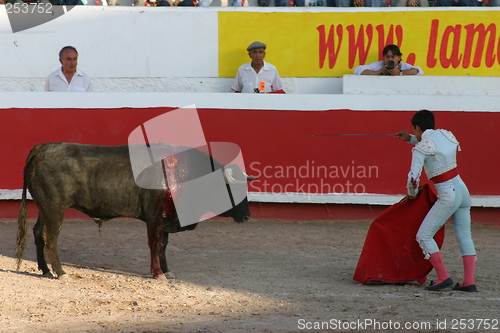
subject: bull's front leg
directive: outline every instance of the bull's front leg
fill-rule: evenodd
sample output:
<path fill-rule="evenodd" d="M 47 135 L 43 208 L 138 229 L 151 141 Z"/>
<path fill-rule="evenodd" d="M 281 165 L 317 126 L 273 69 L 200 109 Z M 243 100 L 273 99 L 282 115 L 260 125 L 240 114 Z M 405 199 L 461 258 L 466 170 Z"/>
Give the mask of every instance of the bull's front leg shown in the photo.
<path fill-rule="evenodd" d="M 164 279 L 166 278 L 162 270 L 160 262 L 160 251 L 163 246 L 162 240 L 164 232 L 164 227 L 161 227 L 154 223 L 152 225 L 148 225 L 148 244 L 150 249 L 151 257 L 151 274 L 152 272 L 155 279 Z"/>
<path fill-rule="evenodd" d="M 164 232 L 163 237 L 162 246 L 161 246 L 159 251 L 160 267 L 167 279 L 175 279 L 175 278 L 174 274 L 169 271 L 166 258 L 166 248 L 168 244 L 168 240 L 169 234 L 168 232 Z"/>

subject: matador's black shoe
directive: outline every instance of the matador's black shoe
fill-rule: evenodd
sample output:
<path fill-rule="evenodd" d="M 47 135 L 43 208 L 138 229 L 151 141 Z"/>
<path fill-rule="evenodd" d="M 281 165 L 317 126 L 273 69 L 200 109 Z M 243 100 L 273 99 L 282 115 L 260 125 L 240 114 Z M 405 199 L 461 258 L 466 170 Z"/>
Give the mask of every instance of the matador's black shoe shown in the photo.
<path fill-rule="evenodd" d="M 462 287 L 457 283 L 452 289 L 452 290 L 468 292 L 477 292 L 477 288 L 475 284 L 467 286 Z"/>
<path fill-rule="evenodd" d="M 453 282 L 451 278 L 449 278 L 438 284 L 431 283 L 431 285 L 427 287 L 423 288 L 426 290 L 431 291 L 439 291 L 453 285 Z"/>

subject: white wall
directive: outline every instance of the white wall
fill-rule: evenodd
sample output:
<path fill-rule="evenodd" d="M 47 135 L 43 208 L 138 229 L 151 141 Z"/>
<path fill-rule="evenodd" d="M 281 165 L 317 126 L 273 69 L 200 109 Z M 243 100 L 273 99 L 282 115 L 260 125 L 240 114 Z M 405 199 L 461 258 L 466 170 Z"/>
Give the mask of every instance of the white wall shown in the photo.
<path fill-rule="evenodd" d="M 312 95 L 292 94 L 254 94 L 214 93 L 133 93 L 127 92 L 105 93 L 12 92 L 0 92 L 0 109 L 21 108 L 71 108 L 84 109 L 88 108 L 157 107 L 183 107 L 194 104 L 197 108 L 269 110 L 312 111 L 345 109 L 365 111 L 378 110 L 417 111 L 423 109 L 430 109 L 444 111 L 495 112 L 500 112 L 500 96 L 474 96 L 466 95 L 460 96 L 436 95 L 413 95 L 393 94 L 388 98 L 386 94 L 370 95 L 362 95 L 341 94 L 337 95 L 323 94 Z M 408 77 L 404 77 L 400 82 L 404 80 L 412 80 Z"/>
<path fill-rule="evenodd" d="M 469 77 L 447 76 L 414 76 L 396 77 L 347 75 L 342 78 L 283 78 L 286 92 L 294 94 L 333 94 L 366 95 L 431 95 L 454 96 L 458 95 L 477 96 L 500 96 L 500 77 Z M 232 78 L 209 78 L 205 77 L 185 78 L 157 77 L 142 78 L 126 77 L 98 77 L 93 79 L 93 87 L 96 92 L 153 92 L 206 93 L 226 93 L 231 92 Z M 0 77 L 0 91 L 7 92 L 28 92 L 43 91 L 45 78 L 20 78 L 16 77 L 6 78 Z"/>
<path fill-rule="evenodd" d="M 157 77 L 138 78 L 136 77 L 97 77 L 92 79 L 94 91 L 99 92 L 180 92 L 203 93 L 226 93 L 231 91 L 232 78 L 193 77 L 185 78 Z M 317 94 L 342 94 L 342 78 L 283 78 L 286 93 Z M 0 91 L 7 92 L 17 92 L 44 91 L 45 78 L 38 77 L 30 78 L 8 77 L 4 78 L 0 77 Z"/>
<path fill-rule="evenodd" d="M 3 60 L 0 64 L 0 78 L 36 78 L 45 77 L 59 67 L 58 52 L 65 45 L 75 46 L 79 52 L 79 68 L 92 77 L 218 77 L 218 34 L 217 11 L 208 9 L 190 8 L 107 7 L 87 6 L 77 6 L 63 16 L 28 30 L 13 33 L 4 6 L 0 6 L 0 46 Z"/>
<path fill-rule="evenodd" d="M 343 77 L 343 94 L 350 94 L 381 95 L 397 95 L 401 94 L 406 95 L 449 95 L 486 96 L 490 95 L 495 96 L 500 96 L 500 77 L 482 77 L 460 76 L 406 76 L 402 77 L 370 76 L 347 75 Z"/>

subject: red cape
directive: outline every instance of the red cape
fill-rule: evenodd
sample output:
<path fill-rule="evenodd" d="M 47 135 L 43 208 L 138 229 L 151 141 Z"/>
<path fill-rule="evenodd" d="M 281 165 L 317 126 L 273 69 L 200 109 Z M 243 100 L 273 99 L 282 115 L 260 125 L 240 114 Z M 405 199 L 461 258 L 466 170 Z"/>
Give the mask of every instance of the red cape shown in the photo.
<path fill-rule="evenodd" d="M 353 279 L 363 284 L 371 282 L 398 283 L 417 281 L 421 284 L 425 282 L 427 274 L 433 269 L 429 261 L 424 259 L 423 252 L 415 238 L 420 225 L 437 198 L 435 194 L 427 184 L 420 190 L 416 199 L 397 203 L 390 207 L 374 220 L 370 226 L 365 242 Z M 444 240 L 444 225 L 436 234 L 434 238 L 440 249 Z"/>

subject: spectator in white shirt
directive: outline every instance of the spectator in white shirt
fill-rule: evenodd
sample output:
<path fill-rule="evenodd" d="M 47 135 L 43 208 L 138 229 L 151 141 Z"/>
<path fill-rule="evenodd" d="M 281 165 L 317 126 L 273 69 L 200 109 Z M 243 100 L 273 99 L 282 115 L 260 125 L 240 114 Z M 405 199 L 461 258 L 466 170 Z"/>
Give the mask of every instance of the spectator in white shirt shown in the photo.
<path fill-rule="evenodd" d="M 52 73 L 46 78 L 45 91 L 70 92 L 85 92 L 92 91 L 91 81 L 89 76 L 78 69 L 77 70 L 78 52 L 73 46 L 64 46 L 59 53 L 59 60 L 62 66 L 59 69 Z"/>
<path fill-rule="evenodd" d="M 383 53 L 384 60 L 365 65 L 361 65 L 355 68 L 354 73 L 356 75 L 383 75 L 392 76 L 415 75 L 423 75 L 423 71 L 420 67 L 411 65 L 407 63 L 402 62 L 402 54 L 398 46 L 391 43 L 384 48 Z"/>
<path fill-rule="evenodd" d="M 283 90 L 283 84 L 275 66 L 264 61 L 266 53 L 266 44 L 259 42 L 253 42 L 247 49 L 249 56 L 252 60 L 251 62 L 240 66 L 236 76 L 231 87 L 232 90 L 238 93 L 265 93 Z"/>

